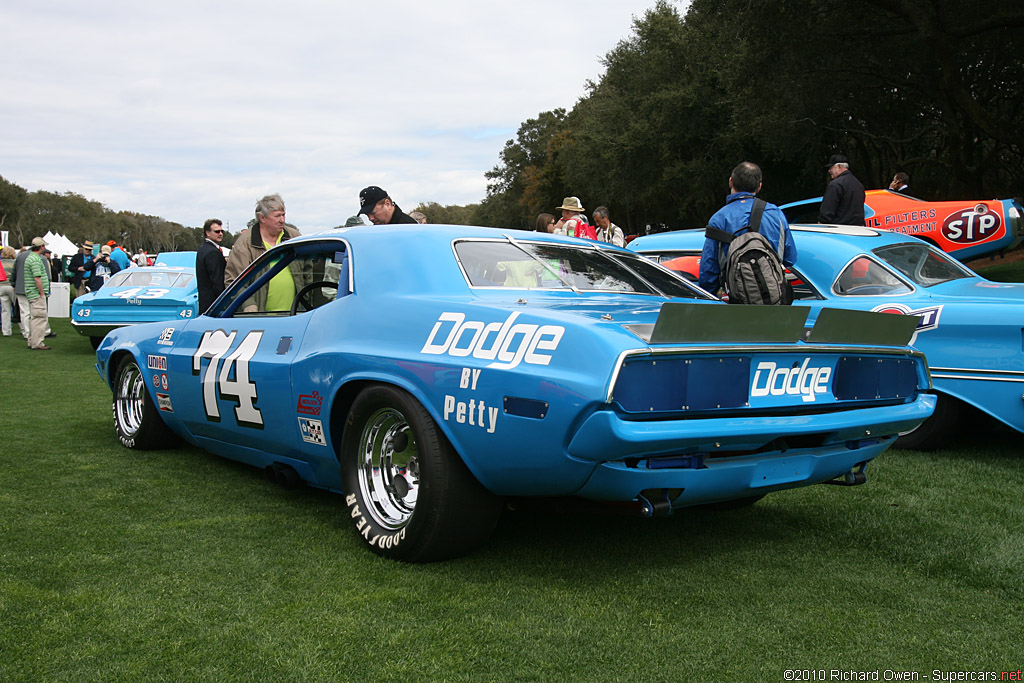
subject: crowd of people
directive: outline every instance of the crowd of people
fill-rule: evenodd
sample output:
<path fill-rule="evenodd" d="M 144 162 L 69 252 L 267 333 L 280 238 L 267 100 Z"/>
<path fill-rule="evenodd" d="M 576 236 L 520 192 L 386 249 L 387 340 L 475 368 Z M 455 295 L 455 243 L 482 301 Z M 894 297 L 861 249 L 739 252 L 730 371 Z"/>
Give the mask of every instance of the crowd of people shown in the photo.
<path fill-rule="evenodd" d="M 48 323 L 46 302 L 51 282 L 69 279 L 77 296 L 101 288 L 110 276 L 126 268 L 151 264 L 151 260 L 142 248 L 132 257 L 112 240 L 96 250 L 93 241 L 83 241 L 80 252 L 65 262 L 52 256 L 43 237 L 36 237 L 19 253 L 5 245 L 0 263 L 0 301 L 3 336 L 12 336 L 15 318 L 20 318 L 20 330 L 30 349 L 49 350 L 44 340 L 55 335 Z M 205 312 L 221 293 L 251 263 L 270 248 L 301 233 L 285 221 L 285 203 L 279 194 L 270 194 L 256 203 L 256 224 L 240 234 L 227 258 L 221 246 L 224 233 L 223 222 L 214 218 L 204 222 L 204 240 L 195 257 L 200 312 Z M 735 237 L 749 230 L 758 231 L 777 252 L 780 260 L 786 267 L 795 264 L 799 252 L 780 207 L 767 202 L 761 206 L 758 230 L 749 224 L 757 195 L 763 185 L 761 168 L 750 162 L 743 162 L 734 168 L 728 180 L 729 192 L 724 206 L 709 220 L 709 227 Z M 594 240 L 623 247 L 627 241 L 624 231 L 611 220 L 608 207 L 600 205 L 592 211 L 590 223 L 579 196 L 567 196 L 555 210 L 560 214 L 540 213 L 536 220 L 536 231 Z M 839 153 L 831 157 L 825 167 L 830 179 L 820 205 L 819 222 L 825 224 L 864 225 L 864 187 L 851 171 L 847 158 Z M 359 212 L 346 221 L 346 226 L 363 225 L 363 214 L 374 225 L 427 223 L 426 215 L 416 210 L 407 215 L 384 189 L 371 184 L 359 193 Z M 699 285 L 711 293 L 725 294 L 724 271 L 730 243 L 707 237 L 700 261 Z M 261 295 L 270 299 L 258 303 L 271 306 L 291 300 L 295 293 L 297 272 L 291 277 L 276 277 Z M 888 189 L 909 196 L 909 175 L 898 171 Z"/>
<path fill-rule="evenodd" d="M 31 350 L 51 350 L 44 340 L 57 335 L 49 327 L 47 301 L 53 282 L 70 281 L 78 296 L 100 288 L 110 275 L 134 264 L 123 249 L 113 241 L 103 245 L 96 254 L 93 242 L 84 241 L 79 253 L 67 259 L 61 259 L 53 255 L 44 238 L 35 236 L 28 245 L 16 252 L 12 246 L 4 246 L 0 263 L 0 309 L 3 336 L 12 336 L 14 323 L 18 324 L 21 334 Z"/>

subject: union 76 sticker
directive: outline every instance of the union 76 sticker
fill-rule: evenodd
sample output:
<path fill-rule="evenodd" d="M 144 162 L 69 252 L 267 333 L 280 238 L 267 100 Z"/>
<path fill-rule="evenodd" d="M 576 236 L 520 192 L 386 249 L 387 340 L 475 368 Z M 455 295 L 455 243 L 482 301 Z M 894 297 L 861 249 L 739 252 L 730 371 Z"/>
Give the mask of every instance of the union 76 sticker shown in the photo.
<path fill-rule="evenodd" d="M 916 340 L 917 334 L 930 330 L 936 329 L 939 325 L 943 305 L 934 306 L 917 309 L 912 309 L 905 304 L 891 303 L 875 306 L 871 312 L 877 312 L 893 314 L 911 315 L 919 317 L 919 322 L 910 343 L 913 344 Z"/>

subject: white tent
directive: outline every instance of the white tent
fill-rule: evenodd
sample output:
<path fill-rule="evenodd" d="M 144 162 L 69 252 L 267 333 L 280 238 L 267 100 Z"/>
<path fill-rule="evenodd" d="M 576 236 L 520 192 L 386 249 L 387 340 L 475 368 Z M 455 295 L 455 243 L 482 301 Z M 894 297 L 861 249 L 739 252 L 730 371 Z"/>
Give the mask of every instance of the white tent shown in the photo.
<path fill-rule="evenodd" d="M 79 248 L 69 240 L 65 236 L 48 231 L 43 237 L 52 253 L 59 257 L 72 256 L 78 252 Z"/>

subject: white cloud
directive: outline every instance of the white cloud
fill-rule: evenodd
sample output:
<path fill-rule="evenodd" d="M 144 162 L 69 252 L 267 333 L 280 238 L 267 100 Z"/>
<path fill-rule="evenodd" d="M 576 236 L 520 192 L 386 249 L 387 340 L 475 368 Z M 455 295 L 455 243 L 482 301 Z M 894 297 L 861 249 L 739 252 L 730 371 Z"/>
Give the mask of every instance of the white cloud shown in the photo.
<path fill-rule="evenodd" d="M 289 220 L 305 230 L 339 225 L 357 209 L 357 191 L 370 183 L 384 186 L 407 211 L 422 200 L 459 205 L 479 201 L 486 194 L 484 173 L 496 164 L 501 148 L 525 119 L 558 107 L 571 108 L 585 90 L 585 81 L 601 75 L 601 58 L 631 32 L 632 18 L 653 6 L 655 0 L 526 0 L 516 3 L 449 2 L 300 0 L 291 3 L 182 1 L 177 3 L 47 0 L 17 4 L 7 0 L 0 5 L 1 44 L 0 174 L 29 190 L 75 191 L 117 210 L 134 210 L 193 226 L 217 215 L 237 229 L 246 223 L 258 197 L 280 191 L 288 205 Z"/>

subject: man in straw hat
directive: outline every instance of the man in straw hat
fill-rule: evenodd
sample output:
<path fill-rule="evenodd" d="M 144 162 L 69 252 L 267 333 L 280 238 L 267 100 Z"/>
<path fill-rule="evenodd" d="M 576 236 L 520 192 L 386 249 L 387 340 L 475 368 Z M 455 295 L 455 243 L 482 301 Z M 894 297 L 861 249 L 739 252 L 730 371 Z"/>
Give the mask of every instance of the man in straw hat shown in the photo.
<path fill-rule="evenodd" d="M 562 205 L 556 208 L 562 212 L 562 217 L 555 226 L 555 233 L 596 240 L 597 236 L 595 228 L 587 224 L 584 210 L 578 197 L 570 196 L 563 199 Z"/>

